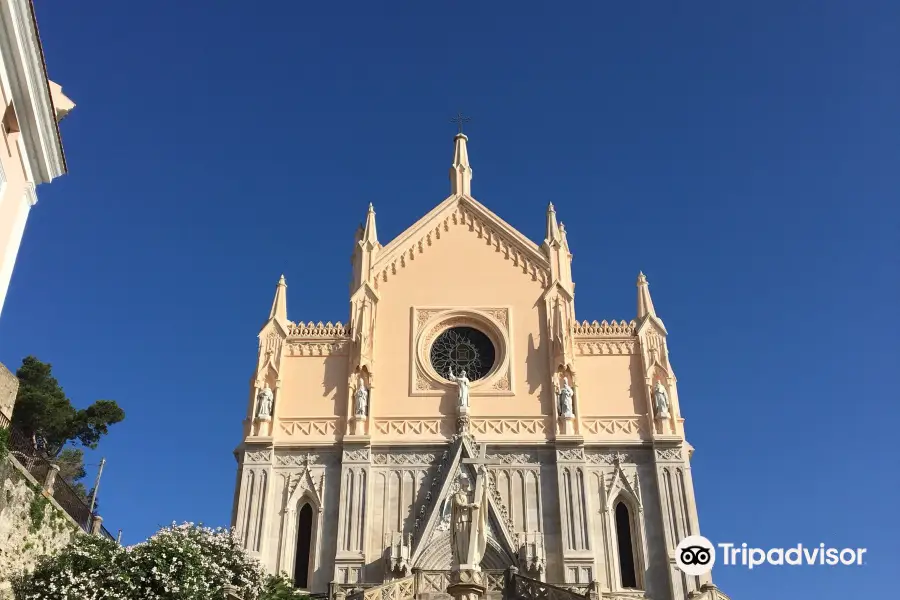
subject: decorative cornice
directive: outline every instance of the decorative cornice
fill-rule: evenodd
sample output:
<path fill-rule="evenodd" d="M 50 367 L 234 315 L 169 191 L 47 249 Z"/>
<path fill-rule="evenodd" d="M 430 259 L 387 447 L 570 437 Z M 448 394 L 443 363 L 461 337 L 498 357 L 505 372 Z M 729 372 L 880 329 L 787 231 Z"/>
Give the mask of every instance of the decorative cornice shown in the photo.
<path fill-rule="evenodd" d="M 318 465 L 323 464 L 320 455 L 315 453 L 302 452 L 304 453 L 276 453 L 276 465 L 284 467 Z"/>
<path fill-rule="evenodd" d="M 616 439 L 627 438 L 636 440 L 650 437 L 645 417 L 641 416 L 625 417 L 596 417 L 586 416 L 581 419 L 582 425 L 587 435 Z"/>
<path fill-rule="evenodd" d="M 618 322 L 614 321 L 608 322 L 605 320 L 598 322 L 595 320 L 589 323 L 587 320 L 575 324 L 573 333 L 575 337 L 588 338 L 614 338 L 631 337 L 635 335 L 637 324 L 634 320 L 627 322 L 623 320 Z"/>
<path fill-rule="evenodd" d="M 344 325 L 339 321 L 336 323 L 328 322 L 323 324 L 321 321 L 317 323 L 310 322 L 306 323 L 301 322 L 297 323 L 290 322 L 288 328 L 288 334 L 291 341 L 299 341 L 296 339 L 314 339 L 318 340 L 327 339 L 349 339 L 351 334 L 350 325 Z"/>
<path fill-rule="evenodd" d="M 683 460 L 683 456 L 681 447 L 671 447 L 667 448 L 657 448 L 655 451 L 656 461 L 667 461 L 680 462 Z"/>
<path fill-rule="evenodd" d="M 582 341 L 583 337 L 575 342 L 576 355 L 582 356 L 601 355 L 628 355 L 636 353 L 636 349 L 635 340 L 631 339 L 621 340 L 606 340 Z"/>
<path fill-rule="evenodd" d="M 368 463 L 370 460 L 370 452 L 369 448 L 358 448 L 354 449 L 343 449 L 342 460 L 345 463 L 351 462 L 356 463 Z"/>
<path fill-rule="evenodd" d="M 377 465 L 430 466 L 436 463 L 440 455 L 438 452 L 377 452 L 372 455 L 372 462 Z"/>
<path fill-rule="evenodd" d="M 496 463 L 500 463 L 503 465 L 515 466 L 524 465 L 540 465 L 539 457 L 536 451 L 526 450 L 518 452 L 506 452 L 487 454 L 487 459 Z M 496 464 L 488 469 L 500 468 L 504 468 Z"/>
<path fill-rule="evenodd" d="M 292 341 L 286 344 L 286 354 L 289 356 L 327 356 L 335 354 L 346 354 L 349 349 L 349 340 L 330 341 L 323 341 L 321 340 L 317 342 L 309 341 Z"/>
<path fill-rule="evenodd" d="M 376 289 L 395 275 L 429 247 L 438 241 L 451 227 L 468 225 L 473 232 L 513 265 L 545 287 L 550 279 L 549 262 L 537 246 L 476 201 L 467 197 L 450 197 L 382 249 L 372 268 Z"/>
<path fill-rule="evenodd" d="M 272 450 L 268 449 L 263 450 L 247 451 L 244 456 L 244 464 L 255 463 L 263 463 L 267 464 L 271 463 Z"/>
<path fill-rule="evenodd" d="M 0 37 L 5 38 L 12 51 L 12 60 L 6 63 L 15 102 L 29 160 L 33 162 L 32 175 L 37 183 L 48 182 L 66 172 L 65 159 L 47 76 L 45 63 L 32 3 L 28 0 L 13 0 L 0 4 L 0 23 L 3 33 Z"/>

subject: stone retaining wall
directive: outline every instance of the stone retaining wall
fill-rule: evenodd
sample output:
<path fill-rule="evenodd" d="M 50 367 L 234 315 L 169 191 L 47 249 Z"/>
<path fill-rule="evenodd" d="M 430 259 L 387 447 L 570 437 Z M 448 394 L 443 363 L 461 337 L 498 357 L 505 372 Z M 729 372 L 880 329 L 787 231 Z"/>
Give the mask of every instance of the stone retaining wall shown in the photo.
<path fill-rule="evenodd" d="M 42 482 L 36 481 L 13 456 L 6 456 L 0 463 L 0 542 L 0 599 L 10 598 L 10 578 L 25 570 L 33 568 L 40 557 L 59 551 L 84 531 L 79 526 L 54 500 L 42 491 Z"/>

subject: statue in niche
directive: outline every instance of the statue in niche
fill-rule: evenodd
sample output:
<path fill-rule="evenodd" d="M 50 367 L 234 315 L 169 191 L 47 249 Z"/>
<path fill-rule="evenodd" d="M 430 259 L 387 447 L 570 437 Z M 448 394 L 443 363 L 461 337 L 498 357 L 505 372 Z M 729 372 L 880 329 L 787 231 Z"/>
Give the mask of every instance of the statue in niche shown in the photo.
<path fill-rule="evenodd" d="M 479 468 L 479 483 L 474 491 L 481 491 L 481 497 L 470 503 L 471 481 L 465 473 L 461 473 L 459 477 L 459 488 L 453 496 L 451 506 L 451 535 L 454 566 L 466 565 L 477 567 L 486 550 L 488 525 L 487 516 L 489 503 L 488 496 L 488 485 L 486 481 L 486 468 L 482 464 Z M 470 563 L 470 550 L 473 550 Z M 474 541 L 475 547 L 469 548 Z"/>
<path fill-rule="evenodd" d="M 357 418 L 363 418 L 367 415 L 368 405 L 368 392 L 363 378 L 359 376 L 357 387 L 355 393 L 355 408 L 354 413 Z"/>
<path fill-rule="evenodd" d="M 573 400 L 574 391 L 570 386 L 567 378 L 563 378 L 563 384 L 561 388 L 557 384 L 558 410 L 559 416 L 565 418 L 574 418 L 573 407 Z"/>
<path fill-rule="evenodd" d="M 261 420 L 271 420 L 274 395 L 266 382 L 263 389 L 258 392 L 257 398 L 258 406 L 257 417 Z"/>
<path fill-rule="evenodd" d="M 669 418 L 669 401 L 666 390 L 661 382 L 657 381 L 654 387 L 653 395 L 654 405 L 657 417 L 660 419 L 665 419 Z"/>
<path fill-rule="evenodd" d="M 457 383 L 458 387 L 458 408 L 463 409 L 468 409 L 469 405 L 469 380 L 466 376 L 466 371 L 462 370 L 459 376 L 454 375 L 451 367 L 450 366 L 448 379 L 453 382 Z"/>

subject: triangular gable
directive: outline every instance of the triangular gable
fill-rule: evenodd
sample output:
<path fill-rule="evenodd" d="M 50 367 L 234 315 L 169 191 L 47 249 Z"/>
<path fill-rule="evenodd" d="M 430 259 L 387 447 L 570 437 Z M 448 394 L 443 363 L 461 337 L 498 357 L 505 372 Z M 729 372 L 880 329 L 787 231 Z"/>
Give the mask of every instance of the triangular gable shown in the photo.
<path fill-rule="evenodd" d="M 472 197 L 452 195 L 443 201 L 380 250 L 372 267 L 372 271 L 376 276 L 389 270 L 409 251 L 418 251 L 418 246 L 433 243 L 440 233 L 442 224 L 451 216 L 458 207 L 462 207 L 479 220 L 492 235 L 501 237 L 507 244 L 518 252 L 522 260 L 539 269 L 545 278 L 549 278 L 549 260 L 540 247 Z M 422 243 L 433 233 L 437 234 L 426 244 Z"/>
<path fill-rule="evenodd" d="M 654 326 L 663 336 L 667 336 L 667 331 L 661 319 L 654 315 L 647 314 L 636 329 L 636 334 L 639 335 L 644 331 Z"/>
<path fill-rule="evenodd" d="M 462 458 L 474 458 L 476 454 L 466 437 L 460 437 L 456 441 L 451 452 L 452 458 L 439 492 L 437 496 L 428 508 L 425 524 L 417 538 L 413 540 L 414 546 L 412 550 L 410 564 L 415 565 L 421 558 L 431 539 L 440 528 L 442 517 L 442 510 L 446 502 L 450 497 L 457 479 L 457 473 L 462 470 L 466 470 L 470 478 L 475 482 L 476 472 L 473 465 L 463 463 Z M 513 561 L 516 554 L 514 539 L 503 517 L 502 508 L 493 494 L 489 494 L 489 531 L 495 540 L 508 555 L 509 560 Z M 491 485 L 490 481 L 486 481 L 485 485 Z"/>

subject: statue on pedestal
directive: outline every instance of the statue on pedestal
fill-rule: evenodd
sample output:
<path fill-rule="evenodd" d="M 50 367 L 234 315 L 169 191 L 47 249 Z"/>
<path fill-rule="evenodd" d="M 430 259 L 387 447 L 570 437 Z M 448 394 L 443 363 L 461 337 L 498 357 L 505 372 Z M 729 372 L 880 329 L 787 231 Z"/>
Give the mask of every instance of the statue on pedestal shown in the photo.
<path fill-rule="evenodd" d="M 264 388 L 258 392 L 257 397 L 258 407 L 257 418 L 261 420 L 270 420 L 272 415 L 273 400 L 274 398 L 272 390 L 269 388 L 268 384 L 265 384 Z"/>
<path fill-rule="evenodd" d="M 563 378 L 563 385 L 560 389 L 557 385 L 558 408 L 559 416 L 565 418 L 574 418 L 572 399 L 574 394 L 573 390 L 570 386 L 567 378 Z"/>
<path fill-rule="evenodd" d="M 661 419 L 665 419 L 669 418 L 669 402 L 666 390 L 661 382 L 657 381 L 654 388 L 653 395 L 654 405 L 657 418 Z"/>
<path fill-rule="evenodd" d="M 363 378 L 359 376 L 357 388 L 355 392 L 355 407 L 354 414 L 356 418 L 363 418 L 367 415 L 368 405 L 368 392 Z"/>
<path fill-rule="evenodd" d="M 448 379 L 458 385 L 458 408 L 463 409 L 469 409 L 469 381 L 464 370 L 463 369 L 458 377 L 454 375 L 451 367 L 450 366 Z"/>

